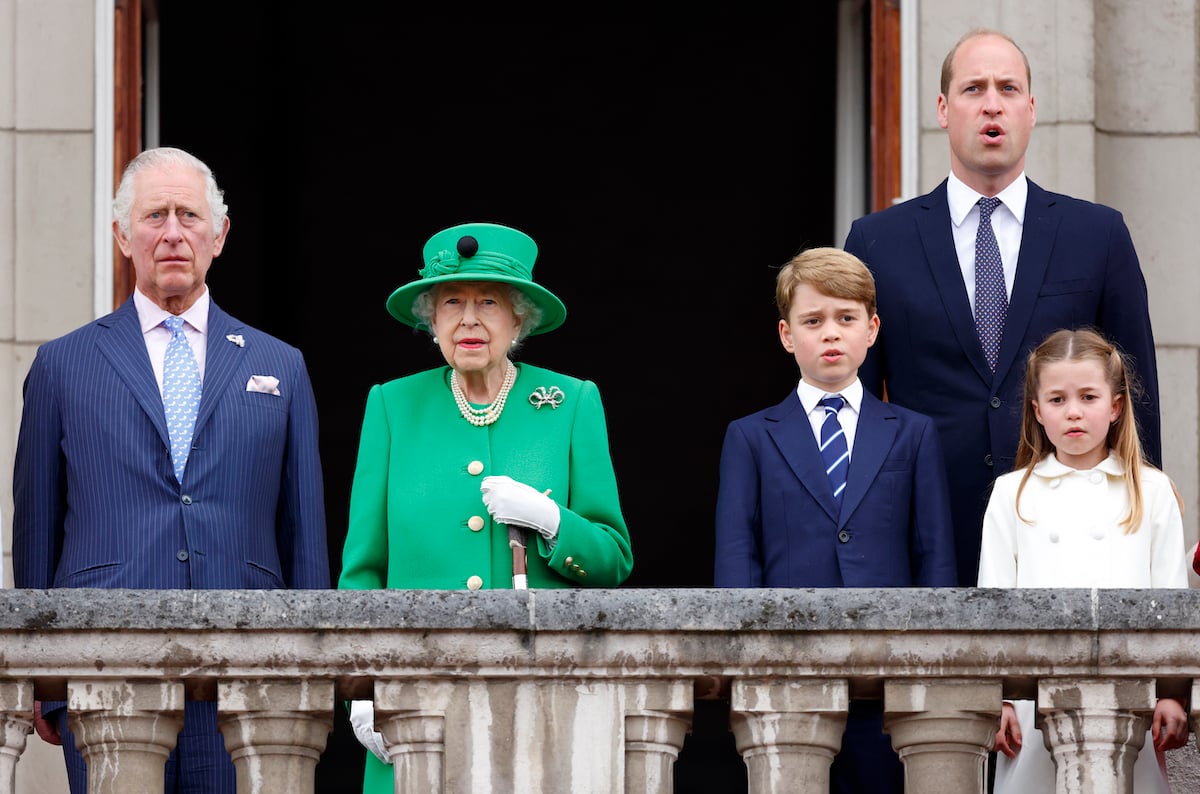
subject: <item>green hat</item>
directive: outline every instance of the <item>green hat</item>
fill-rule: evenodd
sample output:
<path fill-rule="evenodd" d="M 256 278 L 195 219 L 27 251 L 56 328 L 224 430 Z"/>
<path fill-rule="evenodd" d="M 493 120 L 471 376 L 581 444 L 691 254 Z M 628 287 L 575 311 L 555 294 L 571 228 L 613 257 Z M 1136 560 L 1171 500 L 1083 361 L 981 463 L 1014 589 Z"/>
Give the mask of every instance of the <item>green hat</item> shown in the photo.
<path fill-rule="evenodd" d="M 413 302 L 417 295 L 437 284 L 456 281 L 481 281 L 511 284 L 528 296 L 542 310 L 542 319 L 530 335 L 544 333 L 558 328 L 565 321 L 566 309 L 561 300 L 548 290 L 532 281 L 532 270 L 537 254 L 537 245 L 527 234 L 512 228 L 492 223 L 470 223 L 450 227 L 434 234 L 425 244 L 423 254 L 425 265 L 419 272 L 420 278 L 396 289 L 386 302 L 388 312 L 403 324 L 418 327 L 424 324 L 412 313 Z"/>

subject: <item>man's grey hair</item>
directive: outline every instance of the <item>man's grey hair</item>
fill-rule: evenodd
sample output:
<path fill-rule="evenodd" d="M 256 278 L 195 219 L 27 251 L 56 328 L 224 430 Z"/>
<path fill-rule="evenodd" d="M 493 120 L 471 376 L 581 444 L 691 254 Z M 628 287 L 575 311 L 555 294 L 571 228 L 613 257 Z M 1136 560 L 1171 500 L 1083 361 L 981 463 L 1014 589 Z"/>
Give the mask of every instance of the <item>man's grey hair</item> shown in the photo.
<path fill-rule="evenodd" d="M 224 226 L 228 208 L 223 199 L 223 192 L 218 186 L 210 167 L 192 154 L 177 148 L 161 147 L 144 151 L 136 156 L 126 167 L 114 196 L 113 205 L 113 216 L 122 234 L 126 237 L 130 235 L 132 206 L 134 199 L 134 179 L 137 174 L 149 168 L 167 165 L 194 168 L 205 177 L 206 193 L 214 237 L 220 234 Z"/>

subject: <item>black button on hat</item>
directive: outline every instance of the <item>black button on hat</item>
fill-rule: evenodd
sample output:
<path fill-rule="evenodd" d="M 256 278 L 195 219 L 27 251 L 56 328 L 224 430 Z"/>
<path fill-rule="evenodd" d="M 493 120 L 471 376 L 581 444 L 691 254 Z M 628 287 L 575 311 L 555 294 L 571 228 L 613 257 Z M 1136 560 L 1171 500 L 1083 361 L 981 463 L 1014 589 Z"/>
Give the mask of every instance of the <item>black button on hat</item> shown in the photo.
<path fill-rule="evenodd" d="M 459 239 L 456 246 L 458 254 L 463 257 L 470 257 L 475 255 L 479 249 L 479 244 L 476 238 L 469 235 L 465 235 Z"/>

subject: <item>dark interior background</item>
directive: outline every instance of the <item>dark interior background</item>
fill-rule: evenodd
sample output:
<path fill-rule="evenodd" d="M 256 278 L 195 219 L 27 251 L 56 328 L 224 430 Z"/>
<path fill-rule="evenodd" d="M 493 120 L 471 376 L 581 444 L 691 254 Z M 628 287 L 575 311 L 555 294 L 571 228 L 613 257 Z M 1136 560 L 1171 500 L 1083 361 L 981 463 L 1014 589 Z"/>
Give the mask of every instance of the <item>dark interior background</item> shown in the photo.
<path fill-rule="evenodd" d="M 748 20 L 715 13 L 672 23 L 539 24 L 489 20 L 466 14 L 436 18 L 357 3 L 342 13 L 326 5 L 160 0 L 161 144 L 183 147 L 209 162 L 226 194 L 232 224 L 228 245 L 208 277 L 213 299 L 226 310 L 304 350 L 320 410 L 332 573 L 336 582 L 362 410 L 370 385 L 444 363 L 428 338 L 392 320 L 383 305 L 393 288 L 418 276 L 424 240 L 440 228 L 468 221 L 496 221 L 526 230 L 540 245 L 534 278 L 564 299 L 569 317 L 562 329 L 527 341 L 518 359 L 594 380 L 606 404 L 612 452 L 636 559 L 629 587 L 708 587 L 713 583 L 713 523 L 720 445 L 728 421 L 780 401 L 799 375 L 778 341 L 773 295 L 775 269 L 801 248 L 841 244 L 833 236 L 836 2 L 806 4 L 800 21 Z M 727 704 L 703 701 L 676 770 L 676 792 L 745 791 L 745 770 L 727 730 Z M 338 725 L 318 769 L 318 792 L 359 791 L 362 756 L 339 709 Z"/>

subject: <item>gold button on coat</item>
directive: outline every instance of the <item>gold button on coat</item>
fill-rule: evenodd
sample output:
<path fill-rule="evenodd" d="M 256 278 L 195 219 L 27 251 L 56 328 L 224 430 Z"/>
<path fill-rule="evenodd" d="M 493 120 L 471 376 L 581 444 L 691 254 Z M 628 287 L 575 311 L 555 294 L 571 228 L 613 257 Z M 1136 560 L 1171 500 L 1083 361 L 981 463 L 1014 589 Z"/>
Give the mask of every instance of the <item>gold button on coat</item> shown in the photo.
<path fill-rule="evenodd" d="M 481 461 L 473 460 L 468 465 L 467 469 L 470 475 L 477 475 L 481 474 L 484 468 L 484 464 Z"/>
<path fill-rule="evenodd" d="M 483 518 L 477 515 L 469 518 L 468 523 L 469 530 L 470 529 L 477 532 L 483 528 L 485 523 Z"/>
<path fill-rule="evenodd" d="M 468 589 L 473 591 L 481 589 L 483 585 L 483 581 L 481 577 L 477 575 L 473 575 L 467 579 L 467 585 Z"/>

